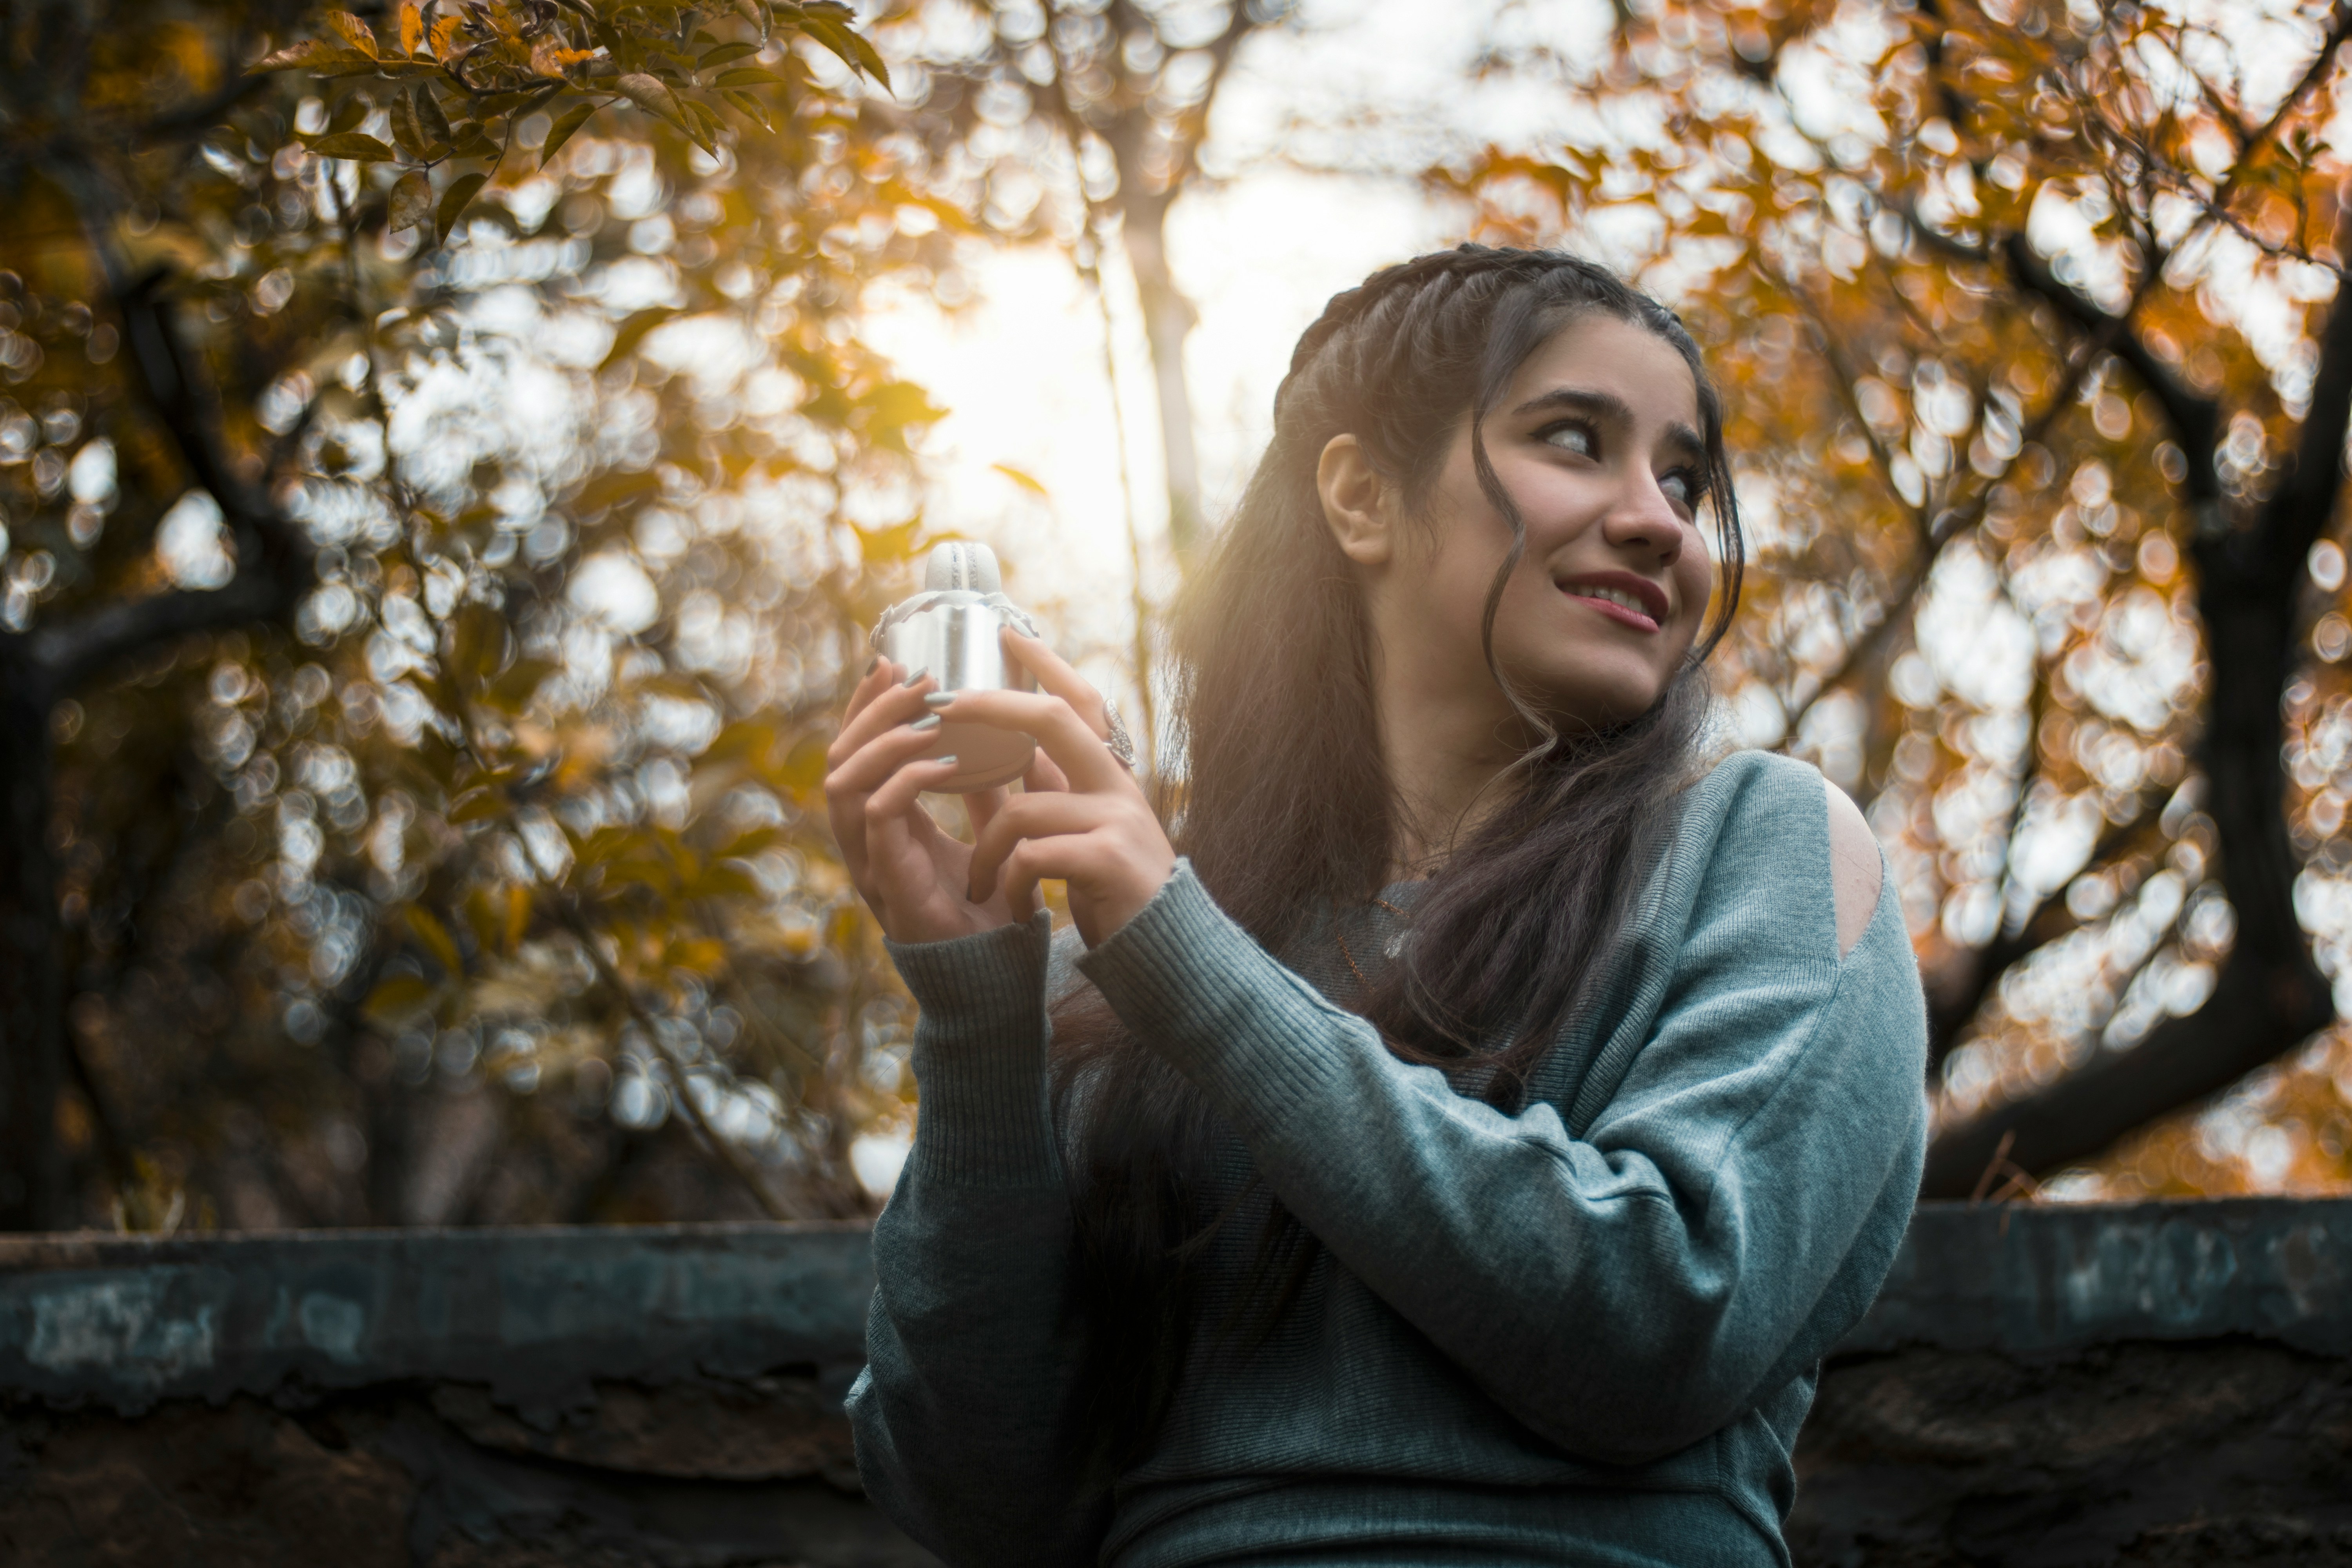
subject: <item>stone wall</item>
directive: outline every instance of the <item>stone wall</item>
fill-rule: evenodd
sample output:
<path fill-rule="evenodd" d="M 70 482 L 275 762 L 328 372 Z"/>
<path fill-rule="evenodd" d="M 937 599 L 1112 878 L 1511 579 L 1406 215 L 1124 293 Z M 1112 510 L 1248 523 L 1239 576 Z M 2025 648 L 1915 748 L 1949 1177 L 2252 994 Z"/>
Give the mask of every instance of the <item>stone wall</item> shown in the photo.
<path fill-rule="evenodd" d="M 1801 1495 L 1787 1532 L 1801 1563 L 1911 1568 L 2067 1568 L 2078 1564 L 2343 1564 L 2352 1568 L 2352 1201 L 2260 1200 L 2011 1208 L 1925 1205 L 1874 1311 L 1831 1361 L 1800 1447 Z"/>
<path fill-rule="evenodd" d="M 362 1565 L 893 1568 L 931 1562 L 859 1498 L 840 1400 L 858 1365 L 869 1269 L 863 1230 L 844 1226 L 711 1226 L 631 1229 L 323 1233 L 145 1240 L 92 1237 L 0 1239 L 0 1563 Z M 2107 1208 L 1923 1208 L 1879 1305 L 1830 1363 L 1800 1451 L 1802 1489 L 1789 1534 L 1801 1563 L 1830 1564 L 2352 1563 L 2352 1203 L 2251 1200 Z"/>

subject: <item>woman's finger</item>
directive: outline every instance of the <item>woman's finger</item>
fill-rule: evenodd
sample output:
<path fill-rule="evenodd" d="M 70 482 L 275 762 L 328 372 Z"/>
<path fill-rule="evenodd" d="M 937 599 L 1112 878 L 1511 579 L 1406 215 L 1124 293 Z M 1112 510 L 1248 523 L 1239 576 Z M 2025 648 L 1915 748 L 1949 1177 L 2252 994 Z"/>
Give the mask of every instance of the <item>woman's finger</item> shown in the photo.
<path fill-rule="evenodd" d="M 919 719 L 877 734 L 830 772 L 824 784 L 827 795 L 863 795 L 877 789 L 901 767 L 937 743 L 939 722 Z"/>
<path fill-rule="evenodd" d="M 874 738 L 928 711 L 923 701 L 935 684 L 928 670 L 904 672 L 886 660 L 859 685 L 866 700 L 861 704 L 855 699 L 827 753 L 828 767 L 837 768 Z"/>
<path fill-rule="evenodd" d="M 1057 695 L 996 689 L 974 689 L 951 693 L 951 702 L 942 710 L 957 722 L 987 724 L 1028 734 L 1039 743 L 1060 768 L 1070 785 L 1086 792 L 1133 788 L 1132 778 L 1110 753 L 1104 740 L 1066 700 Z"/>
<path fill-rule="evenodd" d="M 1023 777 L 1024 790 L 1031 793 L 1068 791 L 1069 785 L 1066 776 L 1043 750 L 1033 752 L 1032 763 Z"/>
<path fill-rule="evenodd" d="M 902 763 L 866 798 L 864 812 L 869 839 L 882 830 L 885 822 L 901 824 L 916 838 L 944 838 L 928 812 L 919 807 L 919 795 L 928 790 L 934 790 L 953 774 L 960 764 L 954 756 L 933 759 L 920 759 Z"/>
<path fill-rule="evenodd" d="M 842 724 L 845 728 L 856 720 L 859 713 L 895 679 L 894 668 L 889 661 L 877 654 L 869 662 L 865 671 L 852 691 L 843 715 Z"/>
<path fill-rule="evenodd" d="M 1042 689 L 1065 700 L 1092 728 L 1098 738 L 1108 739 L 1110 732 L 1106 702 L 1100 693 L 1042 639 L 1024 635 L 1007 625 L 1000 634 L 1009 653 L 1033 674 Z"/>
<path fill-rule="evenodd" d="M 985 830 L 988 824 L 1004 806 L 1011 798 L 1009 790 L 1001 784 L 982 791 L 963 794 L 961 797 L 975 836 Z"/>
<path fill-rule="evenodd" d="M 976 837 L 970 867 L 968 897 L 974 902 L 983 901 L 995 889 L 1000 869 L 1020 844 L 1038 838 L 1087 833 L 1107 821 L 1111 810 L 1100 798 L 1068 793 L 1040 793 L 1013 799 Z M 1006 883 L 1009 895 L 1015 884 Z"/>
<path fill-rule="evenodd" d="M 1050 847 L 1064 841 L 1058 839 L 1036 840 L 1024 838 L 1009 855 L 1001 869 L 1003 892 L 1009 906 L 1035 908 L 1039 900 L 1038 885 L 1041 880 L 1058 874 L 1043 868 L 1054 858 Z"/>

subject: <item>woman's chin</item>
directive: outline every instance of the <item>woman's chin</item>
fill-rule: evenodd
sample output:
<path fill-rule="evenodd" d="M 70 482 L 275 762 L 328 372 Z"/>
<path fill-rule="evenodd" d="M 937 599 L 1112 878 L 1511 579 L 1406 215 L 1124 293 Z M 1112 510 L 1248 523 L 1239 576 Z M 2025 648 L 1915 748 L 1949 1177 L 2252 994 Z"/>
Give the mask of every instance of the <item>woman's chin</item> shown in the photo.
<path fill-rule="evenodd" d="M 1548 672 L 1549 679 L 1538 676 L 1528 683 L 1527 694 L 1533 704 L 1563 729 L 1603 729 L 1630 721 L 1652 709 L 1664 694 L 1668 682 L 1649 669 L 1596 672 L 1588 668 L 1573 672 Z"/>

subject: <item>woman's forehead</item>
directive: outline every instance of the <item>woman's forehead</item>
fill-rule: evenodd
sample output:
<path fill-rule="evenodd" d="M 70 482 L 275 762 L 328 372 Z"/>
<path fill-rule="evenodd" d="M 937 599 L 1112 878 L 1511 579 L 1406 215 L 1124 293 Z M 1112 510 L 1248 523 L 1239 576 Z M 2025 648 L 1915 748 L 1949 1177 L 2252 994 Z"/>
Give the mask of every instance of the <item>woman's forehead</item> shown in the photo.
<path fill-rule="evenodd" d="M 1549 391 L 1564 388 L 1603 393 L 1630 408 L 1644 426 L 1698 424 L 1698 393 L 1691 368 L 1675 344 L 1643 326 L 1603 312 L 1586 312 L 1568 321 L 1530 353 L 1515 374 L 1501 405 L 1508 407 Z"/>

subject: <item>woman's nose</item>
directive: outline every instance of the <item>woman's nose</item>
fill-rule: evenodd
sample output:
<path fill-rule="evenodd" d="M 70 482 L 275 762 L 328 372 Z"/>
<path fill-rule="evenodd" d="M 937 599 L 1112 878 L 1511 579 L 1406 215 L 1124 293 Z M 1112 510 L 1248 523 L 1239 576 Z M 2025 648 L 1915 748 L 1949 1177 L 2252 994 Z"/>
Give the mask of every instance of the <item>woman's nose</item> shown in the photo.
<path fill-rule="evenodd" d="M 1612 544 L 1650 553 L 1660 565 L 1672 565 L 1679 557 L 1687 541 L 1685 521 L 1664 494 L 1657 478 L 1643 470 L 1630 474 L 1626 490 L 1604 519 L 1604 535 Z"/>

